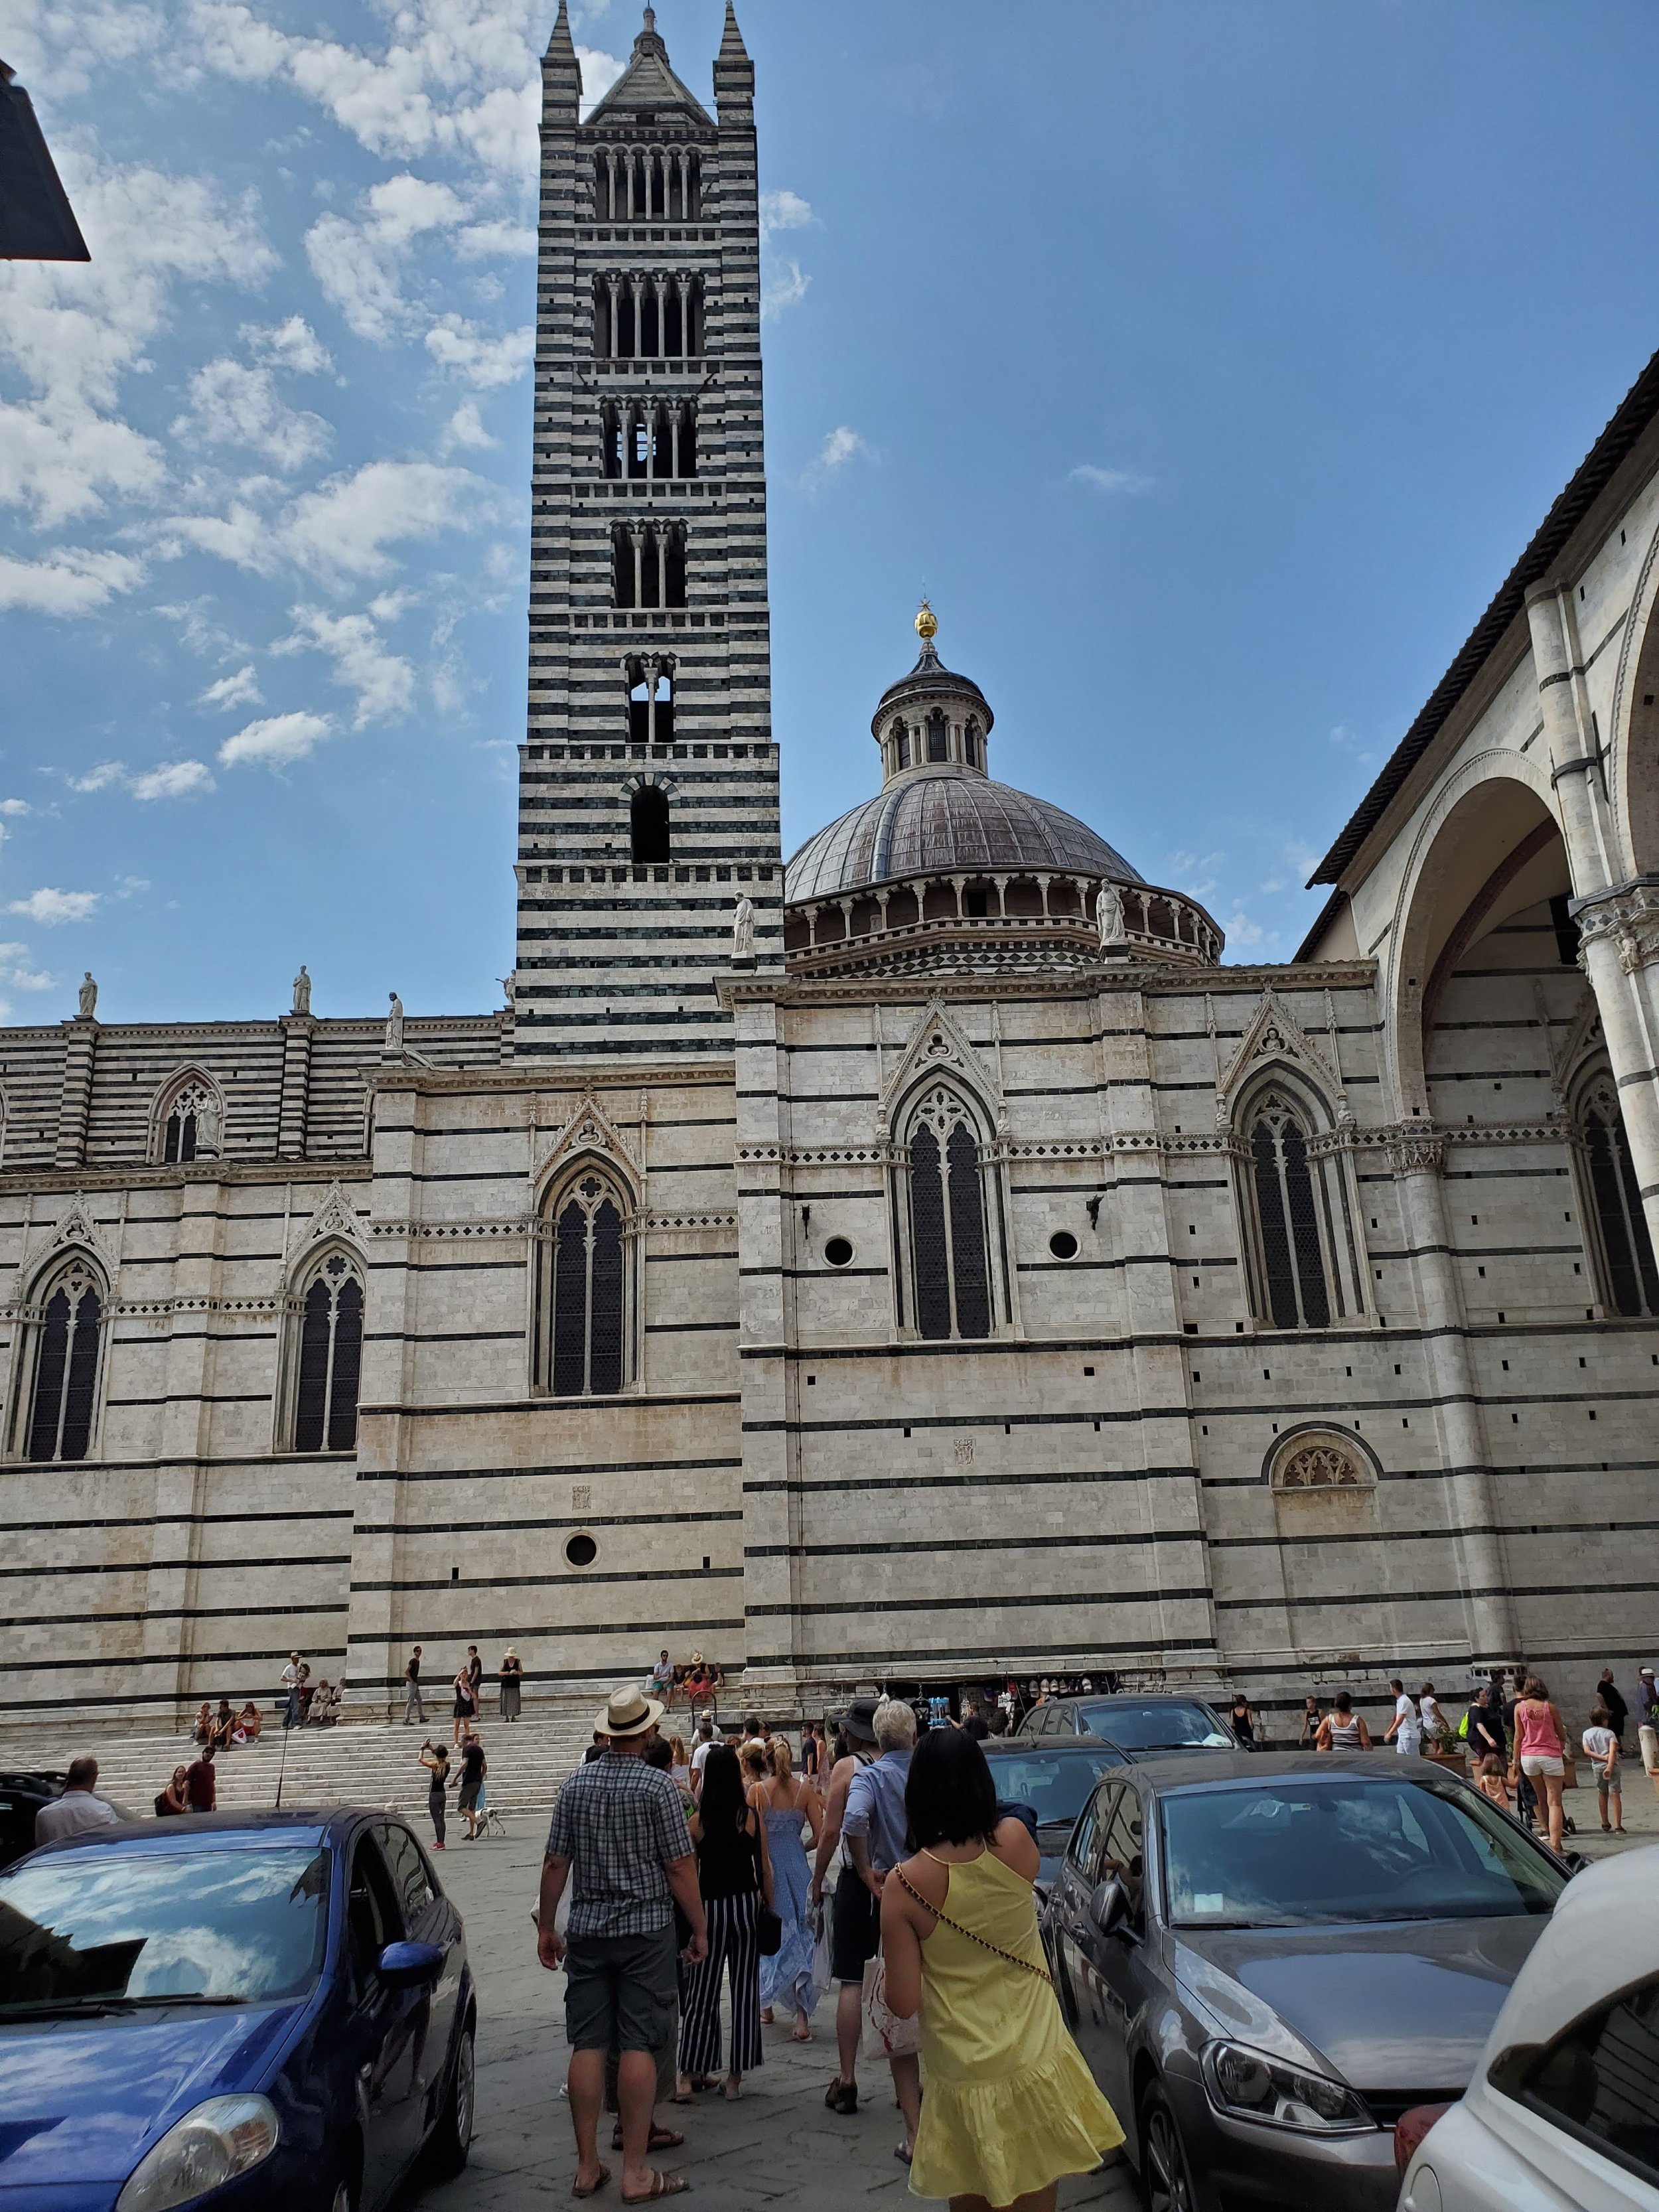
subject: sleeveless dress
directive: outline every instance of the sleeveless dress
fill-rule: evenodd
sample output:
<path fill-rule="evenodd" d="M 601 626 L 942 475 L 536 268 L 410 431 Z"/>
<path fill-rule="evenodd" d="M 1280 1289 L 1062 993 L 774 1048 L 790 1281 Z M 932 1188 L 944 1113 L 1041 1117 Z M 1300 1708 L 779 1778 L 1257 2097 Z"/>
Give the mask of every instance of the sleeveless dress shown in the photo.
<path fill-rule="evenodd" d="M 1124 2135 L 1067 2032 L 1050 1984 L 962 1936 L 940 1920 L 923 1942 L 920 2042 L 926 2089 L 911 2169 L 910 2192 L 930 2198 L 975 2194 L 1003 2207 L 1066 2174 L 1091 2172 Z M 975 1862 L 951 1864 L 944 1911 L 986 1941 L 1048 1972 L 1036 1918 L 1033 1886 L 988 1850 Z"/>
<path fill-rule="evenodd" d="M 773 1875 L 774 1907 L 783 1925 L 779 1952 L 760 1960 L 760 1996 L 763 2008 L 782 2007 L 811 2016 L 819 1994 L 811 1978 L 816 1941 L 806 1915 L 811 1873 L 803 1842 L 803 1815 L 799 1806 L 793 1809 L 765 1808 L 764 1816 Z"/>

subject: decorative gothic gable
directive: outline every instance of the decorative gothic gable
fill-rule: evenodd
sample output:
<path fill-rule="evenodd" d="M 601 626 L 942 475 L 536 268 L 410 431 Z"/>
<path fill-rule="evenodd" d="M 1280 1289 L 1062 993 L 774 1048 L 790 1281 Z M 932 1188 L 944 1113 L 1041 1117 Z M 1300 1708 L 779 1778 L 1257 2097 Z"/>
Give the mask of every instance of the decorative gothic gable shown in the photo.
<path fill-rule="evenodd" d="M 285 1267 L 291 1269 L 309 1251 L 332 1236 L 345 1238 L 361 1251 L 365 1248 L 362 1218 L 352 1205 L 338 1182 L 335 1181 L 312 1216 L 291 1231 L 285 1255 Z"/>
<path fill-rule="evenodd" d="M 93 1219 L 83 1194 L 76 1193 L 54 1225 L 30 1239 L 20 1280 L 27 1283 L 54 1255 L 76 1246 L 88 1250 L 104 1267 L 109 1283 L 113 1285 L 117 1271 L 114 1255 L 100 1226 Z"/>
<path fill-rule="evenodd" d="M 567 1121 L 558 1132 L 532 1130 L 532 1183 L 538 1187 L 556 1172 L 562 1163 L 584 1153 L 593 1153 L 614 1162 L 637 1194 L 644 1177 L 639 1145 L 624 1135 L 592 1096 L 585 1094 Z M 641 1119 L 645 1109 L 641 1099 Z"/>
<path fill-rule="evenodd" d="M 890 1109 L 921 1075 L 957 1079 L 988 1108 L 999 1128 L 1004 1121 L 1000 1088 L 995 1077 L 942 1002 L 934 999 L 923 1011 L 882 1087 L 883 1106 Z"/>
<path fill-rule="evenodd" d="M 1253 1075 L 1276 1062 L 1299 1068 L 1330 1103 L 1339 1121 L 1352 1121 L 1344 1089 L 1326 1054 L 1314 1043 L 1284 1000 L 1271 988 L 1263 991 L 1260 1006 L 1246 1028 L 1238 1048 L 1217 1084 L 1217 1123 L 1230 1121 L 1236 1100 Z"/>

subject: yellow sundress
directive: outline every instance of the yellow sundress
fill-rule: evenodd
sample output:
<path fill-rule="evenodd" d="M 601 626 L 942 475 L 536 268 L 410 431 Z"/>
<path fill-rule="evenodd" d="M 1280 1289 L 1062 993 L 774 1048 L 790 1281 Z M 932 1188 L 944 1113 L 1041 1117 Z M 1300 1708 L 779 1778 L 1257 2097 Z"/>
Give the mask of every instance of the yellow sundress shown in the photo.
<path fill-rule="evenodd" d="M 1068 2033 L 1051 1984 L 958 1933 L 940 1919 L 921 1943 L 923 1982 L 919 2019 L 924 2094 L 910 2175 L 911 2193 L 930 2199 L 975 2193 L 1000 2208 L 1066 2174 L 1091 2172 L 1124 2134 Z M 1031 1884 L 988 1850 L 975 1861 L 951 1864 L 944 1911 L 988 1942 L 1046 1970 Z"/>

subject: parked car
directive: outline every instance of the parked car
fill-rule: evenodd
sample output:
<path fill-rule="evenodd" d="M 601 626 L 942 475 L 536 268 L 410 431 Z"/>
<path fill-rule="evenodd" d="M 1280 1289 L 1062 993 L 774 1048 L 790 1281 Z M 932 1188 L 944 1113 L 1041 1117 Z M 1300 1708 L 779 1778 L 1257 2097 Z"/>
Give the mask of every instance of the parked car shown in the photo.
<path fill-rule="evenodd" d="M 1029 1742 L 1024 1739 L 986 1739 L 981 1747 L 988 1757 L 1000 1802 L 1027 1807 L 1034 1815 L 1042 1863 L 1036 1886 L 1040 1900 L 1048 1894 L 1079 1815 L 1102 1776 L 1127 1763 L 1120 1749 L 1085 1735 Z"/>
<path fill-rule="evenodd" d="M 1462 2094 L 1501 2003 L 1569 1878 L 1570 1869 L 1466 1783 L 1425 1759 L 1209 1752 L 1129 1763 L 1100 1782 L 1066 1850 L 1044 1928 L 1060 1998 L 1091 2069 L 1118 2112 L 1153 2207 L 1214 2212 L 1249 2203 L 1330 2212 L 1391 2212 L 1399 2190 L 1391 2129 L 1405 2110 Z"/>
<path fill-rule="evenodd" d="M 467 2157 L 473 2121 L 475 2000 L 461 1920 L 410 1829 L 392 1814 L 343 1811 L 227 1815 L 94 1830 L 40 1849 L 0 1875 L 0 2200 L 10 2212 L 164 2212 L 187 2201 L 235 2212 L 374 2212 L 424 2150 L 436 2170 L 459 2171 Z"/>
<path fill-rule="evenodd" d="M 1182 1694 L 1121 1694 L 1059 1698 L 1033 1708 L 1024 1717 L 1015 1740 L 1091 1734 L 1116 1746 L 1133 1758 L 1143 1753 L 1204 1749 L 1237 1751 L 1244 1748 L 1226 1723 L 1206 1701 Z"/>
<path fill-rule="evenodd" d="M 67 1778 L 65 1772 L 52 1769 L 0 1772 L 0 1869 L 5 1868 L 34 1847 L 34 1818 L 40 1808 L 62 1795 Z M 126 1820 L 134 1817 L 100 1791 L 98 1795 Z"/>
<path fill-rule="evenodd" d="M 1659 2212 L 1659 1918 L 1653 1909 L 1659 1854 L 1650 1847 L 1589 1868 L 1573 1881 L 1510 1989 L 1463 2096 L 1423 2136 L 1407 2169 L 1401 2212 Z"/>

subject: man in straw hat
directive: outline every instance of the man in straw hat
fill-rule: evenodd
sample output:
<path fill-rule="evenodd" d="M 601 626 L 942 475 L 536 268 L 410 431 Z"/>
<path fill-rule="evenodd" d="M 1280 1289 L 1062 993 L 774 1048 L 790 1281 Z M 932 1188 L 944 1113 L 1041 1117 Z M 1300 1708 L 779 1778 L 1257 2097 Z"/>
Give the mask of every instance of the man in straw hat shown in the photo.
<path fill-rule="evenodd" d="M 623 2135 L 622 2202 L 635 2204 L 683 2191 L 684 2177 L 655 2170 L 648 2162 L 652 2110 L 658 2089 L 654 2054 L 671 2038 L 678 1996 L 673 1907 L 678 1904 L 693 1931 L 685 1954 L 694 1964 L 708 1955 L 705 1919 L 683 1801 L 668 1778 L 641 1758 L 665 1708 L 633 1685 L 617 1689 L 593 1724 L 605 1746 L 601 1757 L 577 1768 L 560 1789 L 549 1832 L 540 1891 L 538 1956 L 550 1970 L 565 1963 L 569 2103 L 580 2160 L 572 2193 L 590 2197 L 611 2179 L 598 2156 L 597 2133 L 604 2098 L 606 2052 L 620 2052 L 617 2092 Z M 568 1936 L 558 1935 L 555 1917 L 568 1881 L 573 1881 Z"/>

